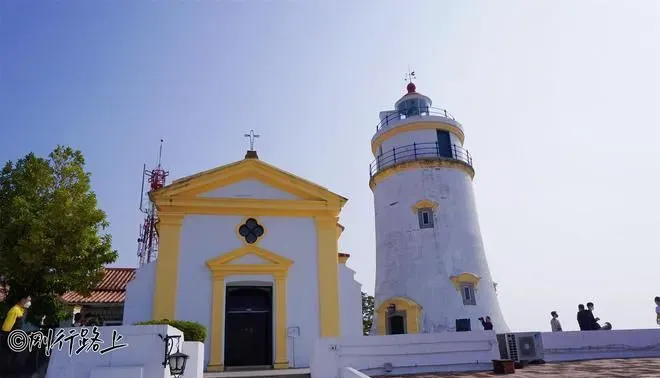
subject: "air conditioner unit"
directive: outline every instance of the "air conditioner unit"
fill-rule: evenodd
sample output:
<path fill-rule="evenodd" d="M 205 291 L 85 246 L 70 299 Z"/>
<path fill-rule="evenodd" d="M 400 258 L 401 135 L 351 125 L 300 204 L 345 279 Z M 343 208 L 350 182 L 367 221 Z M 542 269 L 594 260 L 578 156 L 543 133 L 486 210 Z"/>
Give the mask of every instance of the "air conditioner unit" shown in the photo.
<path fill-rule="evenodd" d="M 544 358 L 544 351 L 541 334 L 540 332 L 529 332 L 527 333 L 516 333 L 498 334 L 497 339 L 501 358 L 511 360 L 515 362 L 531 362 L 542 361 Z"/>

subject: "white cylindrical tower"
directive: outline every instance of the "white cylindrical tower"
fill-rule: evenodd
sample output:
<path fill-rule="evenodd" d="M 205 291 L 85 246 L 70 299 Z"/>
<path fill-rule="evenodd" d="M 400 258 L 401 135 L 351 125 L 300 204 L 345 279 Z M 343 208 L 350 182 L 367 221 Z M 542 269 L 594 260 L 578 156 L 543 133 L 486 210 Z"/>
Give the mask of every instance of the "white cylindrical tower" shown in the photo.
<path fill-rule="evenodd" d="M 480 231 L 472 181 L 474 174 L 471 156 L 463 146 L 464 136 L 463 128 L 447 111 L 431 107 L 431 99 L 417 92 L 412 82 L 407 85 L 407 93 L 395 103 L 395 110 L 380 113 L 380 122 L 370 144 L 376 159 L 370 166 L 370 186 L 374 195 L 376 238 L 375 333 L 382 334 L 479 330 L 483 329 L 480 317 L 490 317 L 496 332 L 508 332 L 508 327 L 501 312 L 496 293 L 496 285 L 491 278 Z"/>

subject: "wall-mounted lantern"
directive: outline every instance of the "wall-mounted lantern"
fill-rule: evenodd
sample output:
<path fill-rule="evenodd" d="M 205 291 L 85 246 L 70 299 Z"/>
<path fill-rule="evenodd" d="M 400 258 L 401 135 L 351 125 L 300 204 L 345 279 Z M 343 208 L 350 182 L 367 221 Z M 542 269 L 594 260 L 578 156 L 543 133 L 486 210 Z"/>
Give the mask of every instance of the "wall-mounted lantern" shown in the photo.
<path fill-rule="evenodd" d="M 180 378 L 184 374 L 187 360 L 190 357 L 180 351 L 180 343 L 181 335 L 173 336 L 163 336 L 159 334 L 159 335 L 165 344 L 163 367 L 167 367 L 169 364 L 170 375 L 176 378 Z M 176 342 L 176 352 L 172 353 L 175 344 Z"/>
<path fill-rule="evenodd" d="M 388 309 L 388 313 L 391 314 L 395 313 L 396 311 L 396 306 L 395 304 L 391 304 L 386 308 Z"/>

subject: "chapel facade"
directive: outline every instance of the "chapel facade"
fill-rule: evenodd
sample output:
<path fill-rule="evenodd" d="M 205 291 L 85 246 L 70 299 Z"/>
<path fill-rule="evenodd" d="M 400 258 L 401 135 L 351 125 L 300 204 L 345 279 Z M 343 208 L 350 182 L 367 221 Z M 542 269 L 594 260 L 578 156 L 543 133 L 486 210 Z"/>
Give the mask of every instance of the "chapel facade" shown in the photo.
<path fill-rule="evenodd" d="M 243 160 L 180 179 L 149 194 L 158 211 L 159 252 L 157 260 L 141 267 L 127 289 L 123 324 L 156 319 L 170 319 L 194 321 L 206 325 L 205 362 L 208 371 L 219 371 L 231 368 L 270 367 L 277 369 L 308 367 L 314 342 L 322 337 L 359 336 L 362 332 L 361 286 L 354 278 L 355 272 L 345 265 L 349 255 L 339 252 L 337 244 L 343 228 L 338 222 L 341 210 L 348 200 L 320 186 L 261 161 L 255 151 L 249 151 Z"/>

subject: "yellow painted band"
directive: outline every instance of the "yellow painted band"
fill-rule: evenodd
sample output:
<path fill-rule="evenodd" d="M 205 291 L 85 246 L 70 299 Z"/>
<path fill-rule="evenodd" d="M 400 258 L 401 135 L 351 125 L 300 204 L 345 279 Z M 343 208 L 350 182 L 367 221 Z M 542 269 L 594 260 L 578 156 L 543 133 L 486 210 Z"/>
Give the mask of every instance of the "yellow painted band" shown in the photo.
<path fill-rule="evenodd" d="M 421 160 L 415 160 L 394 165 L 386 168 L 380 171 L 370 178 L 369 186 L 372 190 L 380 183 L 389 177 L 401 172 L 413 169 L 432 168 L 452 168 L 461 170 L 468 174 L 472 179 L 475 173 L 473 168 L 468 164 L 460 160 L 448 159 L 443 159 L 433 158 L 435 159 Z"/>

